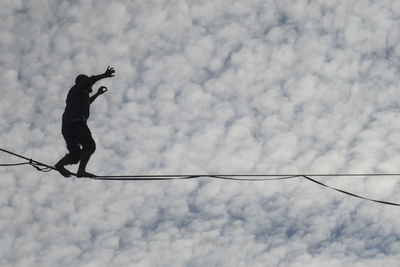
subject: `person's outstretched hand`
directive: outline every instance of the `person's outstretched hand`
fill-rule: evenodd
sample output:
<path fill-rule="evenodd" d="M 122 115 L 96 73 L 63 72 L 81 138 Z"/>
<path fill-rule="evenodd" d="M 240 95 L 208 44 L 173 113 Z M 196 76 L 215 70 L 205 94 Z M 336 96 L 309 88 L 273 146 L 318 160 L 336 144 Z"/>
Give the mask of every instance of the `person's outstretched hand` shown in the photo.
<path fill-rule="evenodd" d="M 114 77 L 115 69 L 109 66 L 108 65 L 107 69 L 104 74 L 106 77 Z"/>
<path fill-rule="evenodd" d="M 103 86 L 102 86 L 98 89 L 97 93 L 99 94 L 103 94 L 104 93 L 108 90 L 107 87 Z"/>

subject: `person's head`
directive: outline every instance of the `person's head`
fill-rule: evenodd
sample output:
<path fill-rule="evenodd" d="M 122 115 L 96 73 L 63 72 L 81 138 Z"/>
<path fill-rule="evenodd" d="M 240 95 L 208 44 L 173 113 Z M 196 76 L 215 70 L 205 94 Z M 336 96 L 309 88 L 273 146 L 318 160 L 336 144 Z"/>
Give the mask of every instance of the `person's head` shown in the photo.
<path fill-rule="evenodd" d="M 75 82 L 76 84 L 83 83 L 81 82 L 85 82 L 90 78 L 86 75 L 84 74 L 80 74 L 76 77 Z"/>
<path fill-rule="evenodd" d="M 75 82 L 77 84 L 84 83 L 88 81 L 89 79 L 90 78 L 86 75 L 84 74 L 80 74 L 76 77 Z M 89 91 L 90 94 L 92 91 L 92 86 L 90 86 L 88 91 Z"/>

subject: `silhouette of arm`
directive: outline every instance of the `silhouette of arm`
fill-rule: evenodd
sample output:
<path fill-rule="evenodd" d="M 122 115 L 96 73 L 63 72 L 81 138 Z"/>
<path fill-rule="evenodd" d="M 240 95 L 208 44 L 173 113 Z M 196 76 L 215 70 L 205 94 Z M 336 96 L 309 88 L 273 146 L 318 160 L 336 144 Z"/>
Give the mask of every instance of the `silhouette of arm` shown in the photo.
<path fill-rule="evenodd" d="M 102 79 L 107 78 L 114 77 L 115 69 L 109 66 L 108 66 L 106 71 L 102 74 L 96 75 L 90 77 L 91 84 L 93 84 Z"/>
<path fill-rule="evenodd" d="M 89 104 L 92 104 L 96 98 L 107 91 L 107 87 L 103 86 L 102 86 L 98 89 L 97 93 L 96 93 L 90 97 L 89 98 Z"/>

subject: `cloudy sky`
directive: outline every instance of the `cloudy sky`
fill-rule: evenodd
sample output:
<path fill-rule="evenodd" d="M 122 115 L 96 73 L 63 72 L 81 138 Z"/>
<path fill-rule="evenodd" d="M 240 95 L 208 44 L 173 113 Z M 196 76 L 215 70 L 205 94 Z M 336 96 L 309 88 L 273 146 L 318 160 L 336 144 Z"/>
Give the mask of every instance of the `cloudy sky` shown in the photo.
<path fill-rule="evenodd" d="M 0 4 L 0 146 L 49 164 L 54 164 L 67 152 L 60 130 L 66 95 L 77 74 L 101 74 L 109 64 L 117 70 L 115 78 L 101 81 L 95 86 L 106 85 L 110 89 L 93 104 L 89 125 L 97 144 L 97 150 L 88 166 L 88 171 L 101 175 L 138 174 L 195 174 L 370 173 L 400 173 L 400 74 L 400 2 L 393 0 L 155 0 L 148 1 L 40 0 L 2 0 Z M 56 172 L 41 173 L 28 166 L 0 168 L 0 266 L 188 266 L 397 266 L 400 259 L 400 208 L 365 201 L 341 194 L 302 179 L 265 182 L 224 181 L 207 178 L 184 181 L 111 182 L 82 179 L 65 179 Z M 400 202 L 399 177 L 321 178 L 324 183 L 371 198 Z M 0 153 L 0 163 L 20 162 L 18 158 Z"/>

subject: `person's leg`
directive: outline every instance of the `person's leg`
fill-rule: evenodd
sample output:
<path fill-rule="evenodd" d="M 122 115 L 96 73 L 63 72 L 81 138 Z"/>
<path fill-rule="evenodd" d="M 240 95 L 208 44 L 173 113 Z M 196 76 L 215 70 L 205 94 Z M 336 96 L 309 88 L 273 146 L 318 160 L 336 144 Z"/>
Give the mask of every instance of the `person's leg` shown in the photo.
<path fill-rule="evenodd" d="M 69 164 L 69 158 L 67 153 L 61 160 L 60 160 L 56 163 L 55 168 L 59 173 L 65 177 L 71 177 L 72 175 L 72 173 L 66 169 L 65 168 L 64 166 Z"/>
<path fill-rule="evenodd" d="M 56 163 L 55 168 L 62 175 L 65 177 L 69 177 L 73 175 L 71 172 L 64 168 L 64 166 L 72 164 L 76 164 L 80 161 L 81 151 L 78 141 L 78 135 L 79 129 L 76 123 L 71 123 L 62 126 L 62 133 L 66 142 L 67 148 L 69 152 L 61 159 Z"/>
<path fill-rule="evenodd" d="M 80 158 L 80 162 L 77 174 L 78 177 L 93 177 L 96 175 L 86 172 L 86 167 L 88 162 L 89 162 L 91 155 L 95 152 L 96 148 L 96 144 L 91 135 L 91 133 L 89 129 L 86 124 L 82 127 L 81 133 L 79 137 L 79 143 L 82 144 L 82 152 Z"/>

